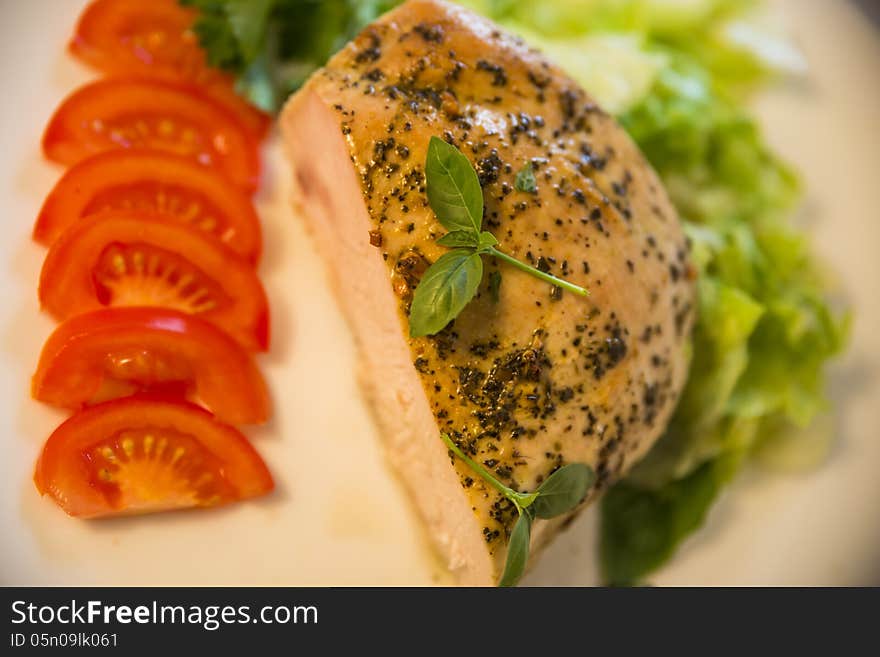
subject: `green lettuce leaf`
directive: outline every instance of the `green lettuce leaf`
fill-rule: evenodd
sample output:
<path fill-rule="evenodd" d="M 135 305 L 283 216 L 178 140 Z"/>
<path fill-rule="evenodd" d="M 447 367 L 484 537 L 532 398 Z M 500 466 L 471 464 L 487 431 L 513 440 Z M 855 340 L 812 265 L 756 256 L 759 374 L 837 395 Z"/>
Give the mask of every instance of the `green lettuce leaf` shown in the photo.
<path fill-rule="evenodd" d="M 742 452 L 729 451 L 722 457 L 705 462 L 685 476 L 655 490 L 642 488 L 627 481 L 619 482 L 603 497 L 599 549 L 601 569 L 607 583 L 616 586 L 629 586 L 641 583 L 646 573 L 652 572 L 673 556 L 676 547 L 687 536 L 702 526 L 709 510 L 724 486 L 737 470 L 742 459 Z"/>

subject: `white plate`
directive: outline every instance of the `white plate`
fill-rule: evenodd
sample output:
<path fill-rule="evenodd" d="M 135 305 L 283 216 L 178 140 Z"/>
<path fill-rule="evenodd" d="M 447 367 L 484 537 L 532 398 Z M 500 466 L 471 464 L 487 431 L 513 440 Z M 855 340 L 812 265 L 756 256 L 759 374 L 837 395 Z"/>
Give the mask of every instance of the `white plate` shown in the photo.
<path fill-rule="evenodd" d="M 261 270 L 272 304 L 274 347 L 261 362 L 275 401 L 275 418 L 269 426 L 248 432 L 276 475 L 279 491 L 269 499 L 219 510 L 99 522 L 73 521 L 37 494 L 31 481 L 32 467 L 43 440 L 65 415 L 28 399 L 29 377 L 53 322 L 37 309 L 36 286 L 44 250 L 30 242 L 31 223 L 61 169 L 42 160 L 38 146 L 42 129 L 65 94 L 93 76 L 63 51 L 82 4 L 65 0 L 1 1 L 0 6 L 0 70 L 6 99 L 0 111 L 0 205 L 5 231 L 0 247 L 3 281 L 0 303 L 0 584 L 177 585 L 217 584 L 352 585 L 418 585 L 445 581 L 426 547 L 415 515 L 385 466 L 367 408 L 353 380 L 354 354 L 350 336 L 330 295 L 321 265 L 300 225 L 286 206 L 285 166 L 275 143 L 266 149 L 267 176 L 258 201 L 268 247 Z M 783 1 L 813 69 L 809 85 L 775 92 L 758 104 L 772 143 L 804 172 L 809 189 L 806 211 L 820 253 L 840 275 L 841 285 L 858 311 L 852 348 L 835 369 L 833 391 L 839 413 L 837 442 L 829 459 L 815 472 L 793 476 L 766 475 L 754 470 L 741 477 L 712 512 L 707 528 L 691 539 L 654 581 L 665 584 L 880 584 L 880 366 L 880 250 L 880 38 L 851 6 L 835 0 Z M 595 584 L 595 513 L 587 513 L 546 552 L 527 584 Z"/>

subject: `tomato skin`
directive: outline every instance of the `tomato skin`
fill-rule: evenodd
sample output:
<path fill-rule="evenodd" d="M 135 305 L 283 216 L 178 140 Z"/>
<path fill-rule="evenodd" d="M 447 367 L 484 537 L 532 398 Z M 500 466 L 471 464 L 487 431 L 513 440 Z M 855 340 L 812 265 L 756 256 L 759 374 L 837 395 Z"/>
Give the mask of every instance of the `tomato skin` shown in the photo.
<path fill-rule="evenodd" d="M 111 73 L 133 68 L 153 66 L 174 71 L 187 78 L 199 75 L 206 66 L 204 53 L 199 46 L 197 36 L 189 30 L 198 15 L 197 11 L 182 6 L 172 0 L 91 0 L 80 16 L 68 47 L 71 53 L 97 69 Z"/>
<path fill-rule="evenodd" d="M 51 160 L 69 166 L 96 154 L 112 150 L 135 148 L 149 148 L 183 155 L 203 165 L 214 167 L 234 183 L 251 193 L 257 186 L 260 168 L 257 144 L 250 134 L 225 110 L 206 97 L 196 86 L 135 77 L 102 79 L 82 86 L 67 97 L 55 112 L 44 133 L 42 142 L 44 154 Z"/>
<path fill-rule="evenodd" d="M 265 292 L 253 269 L 248 262 L 191 227 L 153 215 L 134 212 L 115 212 L 85 218 L 71 226 L 49 249 L 41 271 L 39 297 L 42 307 L 60 321 L 81 313 L 113 305 L 113 298 L 104 300 L 95 275 L 108 249 L 117 245 L 135 248 L 155 249 L 175 257 L 177 265 L 185 264 L 211 284 L 219 301 L 209 309 L 195 310 L 201 318 L 218 326 L 250 350 L 265 351 L 269 343 L 269 311 Z M 175 306 L 137 297 L 119 302 L 114 305 L 148 305 Z"/>
<path fill-rule="evenodd" d="M 235 92 L 233 78 L 229 75 L 208 65 L 203 51 L 194 32 L 190 29 L 198 12 L 181 6 L 172 0 L 94 0 L 86 8 L 81 16 L 69 45 L 70 52 L 84 62 L 109 75 L 124 75 L 133 74 L 164 79 L 189 81 L 196 84 L 216 102 L 232 112 L 257 139 L 263 138 L 271 124 L 271 117 L 250 104 Z"/>
<path fill-rule="evenodd" d="M 243 193 L 209 168 L 201 166 L 184 157 L 159 151 L 133 149 L 106 152 L 88 158 L 68 169 L 56 184 L 44 203 L 34 227 L 34 239 L 47 246 L 51 245 L 69 226 L 85 216 L 138 200 L 145 188 L 153 189 L 152 206 L 144 209 L 167 215 L 180 216 L 191 223 L 211 220 L 217 228 L 204 230 L 255 264 L 259 258 L 262 247 L 260 223 L 250 199 Z M 184 214 L 196 204 L 202 215 L 189 218 Z M 178 202 L 179 207 L 171 208 L 169 199 Z"/>
<path fill-rule="evenodd" d="M 108 380 L 127 394 L 132 387 L 160 387 L 178 383 L 185 391 L 192 389 L 194 396 L 222 421 L 232 424 L 253 424 L 265 422 L 269 414 L 269 399 L 265 384 L 251 357 L 240 345 L 210 323 L 176 310 L 145 307 L 107 308 L 75 316 L 58 326 L 44 345 L 37 370 L 32 379 L 32 396 L 39 401 L 67 408 L 78 409 L 90 404 Z"/>
<path fill-rule="evenodd" d="M 192 404 L 155 397 L 138 396 L 107 402 L 84 410 L 74 415 L 58 427 L 46 442 L 36 464 L 34 482 L 41 494 L 51 495 L 58 505 L 71 516 L 86 518 L 200 506 L 212 506 L 268 494 L 274 487 L 274 482 L 264 462 L 245 437 L 237 430 L 216 420 L 211 414 Z M 168 500 L 166 505 L 146 509 L 126 507 L 119 498 L 111 498 L 94 479 L 95 464 L 88 450 L 122 432 L 139 429 L 154 432 L 160 436 L 164 433 L 173 432 L 190 437 L 220 466 L 215 473 L 225 493 L 216 499 L 182 501 Z M 128 485 L 135 483 L 149 490 L 150 481 L 121 482 Z"/>

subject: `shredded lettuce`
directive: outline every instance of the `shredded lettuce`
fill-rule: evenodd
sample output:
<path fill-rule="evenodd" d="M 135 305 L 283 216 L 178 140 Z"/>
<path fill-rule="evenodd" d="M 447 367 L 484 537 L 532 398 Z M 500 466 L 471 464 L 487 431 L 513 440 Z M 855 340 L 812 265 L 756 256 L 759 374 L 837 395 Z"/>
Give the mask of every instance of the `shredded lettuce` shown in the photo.
<path fill-rule="evenodd" d="M 766 13 L 759 0 L 548 0 L 524 3 L 513 0 L 464 0 L 466 4 L 526 37 L 580 81 L 604 107 L 616 114 L 662 178 L 685 225 L 699 273 L 698 319 L 692 339 L 690 376 L 679 405 L 664 435 L 631 474 L 605 494 L 602 505 L 600 556 L 605 579 L 614 584 L 640 583 L 674 554 L 678 545 L 701 525 L 721 490 L 754 457 L 765 463 L 816 463 L 831 440 L 823 380 L 827 361 L 845 347 L 849 315 L 832 309 L 828 286 L 804 233 L 791 222 L 802 192 L 795 171 L 771 152 L 747 107 L 748 96 L 780 76 L 804 74 L 804 60 Z M 243 92 L 263 107 L 273 108 L 362 26 L 399 0 L 180 0 L 201 7 L 202 17 L 195 27 L 213 62 L 238 74 Z"/>

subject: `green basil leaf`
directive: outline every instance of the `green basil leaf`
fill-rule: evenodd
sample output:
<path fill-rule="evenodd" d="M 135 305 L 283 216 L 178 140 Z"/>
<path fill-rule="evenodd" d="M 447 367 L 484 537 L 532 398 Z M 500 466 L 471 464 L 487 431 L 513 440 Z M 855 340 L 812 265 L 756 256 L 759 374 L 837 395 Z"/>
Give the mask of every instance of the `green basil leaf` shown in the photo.
<path fill-rule="evenodd" d="M 465 231 L 478 235 L 481 229 L 483 210 L 483 197 L 477 174 L 470 162 L 457 148 L 436 137 L 431 136 L 425 165 L 428 200 L 433 211 L 442 225 L 450 231 Z"/>
<path fill-rule="evenodd" d="M 502 278 L 500 271 L 496 270 L 489 275 L 489 293 L 492 299 L 493 303 L 499 303 L 500 299 L 500 289 Z"/>
<path fill-rule="evenodd" d="M 409 323 L 411 337 L 417 337 L 435 334 L 443 329 L 474 297 L 482 279 L 483 269 L 481 256 L 471 250 L 457 249 L 443 255 L 426 271 L 416 289 L 412 302 Z"/>
<path fill-rule="evenodd" d="M 535 175 L 533 166 L 531 162 L 529 162 L 519 170 L 515 178 L 515 182 L 514 186 L 517 191 L 529 193 L 535 193 L 537 190 L 537 181 Z"/>
<path fill-rule="evenodd" d="M 504 571 L 499 583 L 499 587 L 510 587 L 516 585 L 523 574 L 528 560 L 530 539 L 531 521 L 531 513 L 525 510 L 519 517 L 512 531 L 508 545 L 507 557 Z"/>
<path fill-rule="evenodd" d="M 479 234 L 478 245 L 480 249 L 487 249 L 498 244 L 498 241 L 492 233 L 485 231 Z"/>
<path fill-rule="evenodd" d="M 537 490 L 538 496 L 531 506 L 538 518 L 547 519 L 553 518 L 573 510 L 584 498 L 588 490 L 595 480 L 595 472 L 589 467 L 580 463 L 573 463 L 562 467 L 547 478 Z"/>
<path fill-rule="evenodd" d="M 480 245 L 477 237 L 473 232 L 467 231 L 459 230 L 450 232 L 437 239 L 436 243 L 442 246 L 453 248 L 458 247 L 478 248 Z"/>

